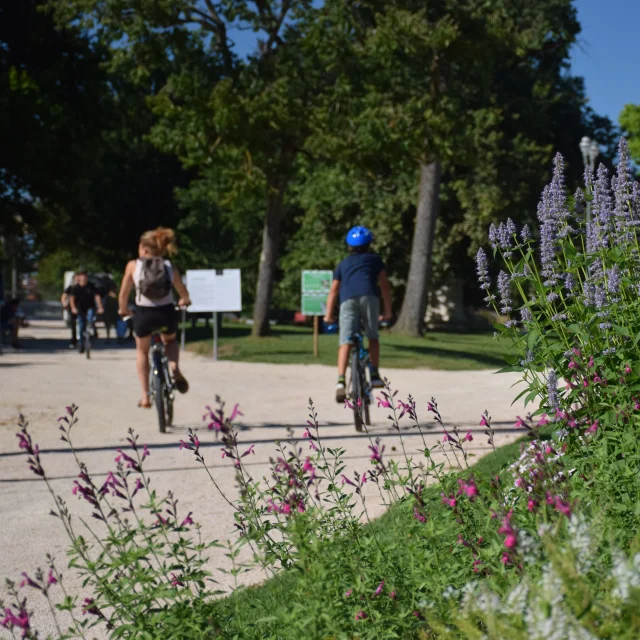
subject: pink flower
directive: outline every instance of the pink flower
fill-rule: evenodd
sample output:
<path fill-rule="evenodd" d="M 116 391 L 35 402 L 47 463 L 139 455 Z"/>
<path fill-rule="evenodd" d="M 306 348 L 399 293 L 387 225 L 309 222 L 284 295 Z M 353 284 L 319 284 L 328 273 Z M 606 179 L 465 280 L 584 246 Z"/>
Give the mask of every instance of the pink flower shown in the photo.
<path fill-rule="evenodd" d="M 452 440 L 448 433 L 445 430 L 442 440 L 443 443 L 448 442 Z"/>
<path fill-rule="evenodd" d="M 598 430 L 599 426 L 599 420 L 595 420 L 589 427 L 586 431 L 588 433 L 594 433 Z"/>
<path fill-rule="evenodd" d="M 385 582 L 383 581 L 381 581 L 378 586 L 374 592 L 373 597 L 377 597 L 378 596 L 382 593 L 384 586 Z"/>
<path fill-rule="evenodd" d="M 435 406 L 432 402 L 428 402 L 427 409 L 429 412 L 433 412 L 436 413 L 437 411 Z"/>
<path fill-rule="evenodd" d="M 345 598 L 349 598 L 352 594 L 352 589 L 350 589 L 346 591 L 344 595 Z"/>
<path fill-rule="evenodd" d="M 387 399 L 383 398 L 377 398 L 377 407 L 380 408 L 391 408 L 391 404 L 390 403 Z"/>
<path fill-rule="evenodd" d="M 480 570 L 480 566 L 482 565 L 482 561 L 480 559 L 476 559 L 473 563 L 473 572 L 478 573 Z"/>
<path fill-rule="evenodd" d="M 464 440 L 462 441 L 471 441 L 473 440 L 473 436 L 471 430 L 468 430 L 468 431 L 462 439 Z"/>
<path fill-rule="evenodd" d="M 459 488 L 458 492 L 459 494 L 464 493 L 469 498 L 473 501 L 479 494 L 479 492 L 474 480 L 472 476 L 468 483 L 461 479 L 458 479 Z"/>
<path fill-rule="evenodd" d="M 142 460 L 144 461 L 150 454 L 149 450 L 147 445 L 145 444 L 143 447 Z"/>
<path fill-rule="evenodd" d="M 517 539 L 515 535 L 513 534 L 508 534 L 505 539 L 504 544 L 504 546 L 510 549 L 514 548 L 517 544 Z"/>
<path fill-rule="evenodd" d="M 55 576 L 53 570 L 53 568 L 50 568 L 48 573 L 47 580 L 47 584 L 49 585 L 53 585 L 58 583 L 58 581 Z"/>
<path fill-rule="evenodd" d="M 568 368 L 571 369 L 578 369 L 579 367 L 578 363 L 574 360 L 572 359 L 569 363 Z"/>
<path fill-rule="evenodd" d="M 374 463 L 378 463 L 382 464 L 382 455 L 385 449 L 384 444 L 381 448 L 375 445 L 369 445 L 368 449 L 369 448 L 372 452 L 370 458 Z"/>
<path fill-rule="evenodd" d="M 181 577 L 176 576 L 175 573 L 171 573 L 170 576 L 170 581 L 171 585 L 175 587 L 178 586 L 184 586 L 184 582 L 179 578 Z"/>
<path fill-rule="evenodd" d="M 593 368 L 595 365 L 593 356 L 590 356 L 588 363 L 588 368 Z"/>
<path fill-rule="evenodd" d="M 23 588 L 25 586 L 29 586 L 33 588 L 40 589 L 40 587 L 35 581 L 30 578 L 26 572 L 22 572 L 23 579 L 20 583 L 20 588 Z"/>
<path fill-rule="evenodd" d="M 189 512 L 185 519 L 182 522 L 180 526 L 183 527 L 188 525 L 192 525 L 195 523 L 194 522 L 191 517 L 192 513 L 193 512 Z"/>
<path fill-rule="evenodd" d="M 191 444 L 184 441 L 185 440 L 181 440 L 179 441 L 180 443 L 179 450 L 185 449 L 189 450 L 193 450 L 193 448 Z"/>
<path fill-rule="evenodd" d="M 315 470 L 310 457 L 307 457 L 302 467 L 303 472 L 314 472 Z"/>
<path fill-rule="evenodd" d="M 500 560 L 502 564 L 506 565 L 511 563 L 508 553 L 504 552 L 502 555 L 501 560 Z"/>
<path fill-rule="evenodd" d="M 632 400 L 634 400 L 634 409 L 636 410 L 640 410 L 640 402 L 636 397 L 632 397 Z"/>
<path fill-rule="evenodd" d="M 355 614 L 355 620 L 363 620 L 367 618 L 368 617 L 366 613 L 364 611 L 360 611 Z"/>
<path fill-rule="evenodd" d="M 525 428 L 526 426 L 526 424 L 524 420 L 519 416 L 517 416 L 517 421 L 514 426 L 516 427 L 514 428 Z"/>
<path fill-rule="evenodd" d="M 625 367 L 624 372 L 625 375 L 627 375 L 632 372 L 632 371 L 631 367 L 627 364 Z"/>
<path fill-rule="evenodd" d="M 586 378 L 584 378 L 583 381 L 583 387 L 587 388 L 589 385 L 588 379 Z"/>
<path fill-rule="evenodd" d="M 16 616 L 9 608 L 5 608 L 4 612 L 5 616 L 3 620 L 0 623 L 3 626 L 8 629 L 19 628 L 23 630 L 23 637 L 27 637 L 30 627 L 29 615 L 25 609 L 21 608 Z"/>
<path fill-rule="evenodd" d="M 341 474 L 342 482 L 341 484 L 345 484 L 345 483 L 355 487 L 356 486 L 355 483 L 350 480 L 343 474 Z"/>
<path fill-rule="evenodd" d="M 462 534 L 458 534 L 457 543 L 468 548 L 469 544 L 464 538 Z"/>
<path fill-rule="evenodd" d="M 571 514 L 571 510 L 570 505 L 566 501 L 562 500 L 560 496 L 556 496 L 554 505 L 555 509 L 570 519 Z"/>
<path fill-rule="evenodd" d="M 515 482 L 515 486 L 518 488 L 520 488 L 523 486 L 524 482 L 524 481 L 522 478 L 518 477 Z"/>
<path fill-rule="evenodd" d="M 441 493 L 441 495 L 442 503 L 450 507 L 455 508 L 457 503 L 455 497 L 448 497 L 443 493 Z"/>
<path fill-rule="evenodd" d="M 246 456 L 251 454 L 255 455 L 255 450 L 254 452 L 255 445 L 250 445 L 248 449 L 241 455 L 242 458 L 246 457 Z"/>
<path fill-rule="evenodd" d="M 236 403 L 233 408 L 230 416 L 228 421 L 232 422 L 239 416 L 244 416 L 244 415 L 239 409 L 239 405 L 240 404 Z"/>
<path fill-rule="evenodd" d="M 419 522 L 424 523 L 426 522 L 426 518 L 423 514 L 418 511 L 417 507 L 414 507 L 414 518 L 419 521 Z"/>
<path fill-rule="evenodd" d="M 555 501 L 555 500 L 549 491 L 547 491 L 546 495 L 545 500 L 548 505 L 554 505 Z"/>
<path fill-rule="evenodd" d="M 545 426 L 549 424 L 548 418 L 546 413 L 542 415 L 538 423 L 538 427 Z"/>
<path fill-rule="evenodd" d="M 527 503 L 527 509 L 531 512 L 533 512 L 537 506 L 537 502 L 535 500 L 531 499 L 529 499 Z"/>
<path fill-rule="evenodd" d="M 389 597 L 393 600 L 395 600 L 397 598 L 397 594 L 395 590 L 389 594 Z"/>

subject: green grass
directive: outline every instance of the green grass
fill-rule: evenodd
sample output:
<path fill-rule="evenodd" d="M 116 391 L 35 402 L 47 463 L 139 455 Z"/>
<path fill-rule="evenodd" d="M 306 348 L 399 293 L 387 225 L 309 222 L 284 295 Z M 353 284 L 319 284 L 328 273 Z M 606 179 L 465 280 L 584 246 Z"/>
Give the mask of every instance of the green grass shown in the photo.
<path fill-rule="evenodd" d="M 383 331 L 381 337 L 381 368 L 424 368 L 442 370 L 464 370 L 497 369 L 504 366 L 505 347 L 495 340 L 491 333 L 462 333 L 428 332 L 424 338 L 410 338 Z M 271 336 L 263 338 L 252 338 L 251 327 L 237 323 L 224 323 L 219 338 L 219 358 L 225 360 L 282 364 L 316 364 L 335 365 L 338 342 L 338 335 L 320 335 L 319 357 L 314 358 L 312 354 L 313 343 L 312 330 L 306 327 L 284 326 L 275 326 Z M 201 326 L 187 329 L 188 349 L 205 356 L 212 356 L 212 327 Z"/>

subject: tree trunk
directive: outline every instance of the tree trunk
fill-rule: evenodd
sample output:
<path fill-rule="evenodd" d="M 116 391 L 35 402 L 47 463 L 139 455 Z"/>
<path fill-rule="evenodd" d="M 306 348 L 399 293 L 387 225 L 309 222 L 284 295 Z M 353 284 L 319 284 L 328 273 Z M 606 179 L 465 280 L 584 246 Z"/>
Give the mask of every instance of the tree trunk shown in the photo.
<path fill-rule="evenodd" d="M 408 280 L 401 311 L 397 321 L 394 326 L 394 331 L 413 336 L 420 336 L 424 329 L 425 316 L 427 304 L 429 287 L 431 278 L 433 245 L 436 221 L 438 212 L 441 171 L 440 160 L 434 160 L 428 164 L 422 163 L 420 167 L 420 182 Z"/>
<path fill-rule="evenodd" d="M 267 335 L 269 331 L 269 314 L 275 274 L 279 253 L 281 220 L 284 196 L 288 179 L 281 177 L 268 183 L 267 207 L 264 221 L 262 245 L 253 318 L 253 323 L 252 335 L 259 337 Z"/>

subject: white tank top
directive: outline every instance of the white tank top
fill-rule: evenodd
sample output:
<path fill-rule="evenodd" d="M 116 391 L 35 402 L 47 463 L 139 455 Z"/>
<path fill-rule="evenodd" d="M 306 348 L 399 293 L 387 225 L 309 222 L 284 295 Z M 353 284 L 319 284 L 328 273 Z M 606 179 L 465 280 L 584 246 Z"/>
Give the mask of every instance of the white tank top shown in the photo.
<path fill-rule="evenodd" d="M 152 300 L 141 294 L 139 290 L 139 285 L 142 267 L 142 259 L 137 259 L 133 276 L 134 284 L 136 288 L 136 305 L 144 307 L 157 307 L 174 304 L 173 297 L 171 291 L 163 298 L 156 300 Z M 164 264 L 167 269 L 171 282 L 173 282 L 173 269 L 169 260 L 164 260 Z"/>

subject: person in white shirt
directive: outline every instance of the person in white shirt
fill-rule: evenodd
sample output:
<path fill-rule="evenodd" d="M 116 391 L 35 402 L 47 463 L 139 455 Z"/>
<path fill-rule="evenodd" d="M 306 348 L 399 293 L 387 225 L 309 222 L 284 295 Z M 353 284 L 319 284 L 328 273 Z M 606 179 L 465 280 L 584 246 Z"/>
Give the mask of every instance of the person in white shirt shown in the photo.
<path fill-rule="evenodd" d="M 138 249 L 139 259 L 129 261 L 125 269 L 119 296 L 119 314 L 124 317 L 130 315 L 128 307 L 129 294 L 134 286 L 136 291 L 136 310 L 132 320 L 135 335 L 137 371 L 142 391 L 142 397 L 137 406 L 150 409 L 149 384 L 149 356 L 152 332 L 161 331 L 161 337 L 177 390 L 182 393 L 188 392 L 188 383 L 179 368 L 179 348 L 176 338 L 178 323 L 178 317 L 172 294 L 172 285 L 179 295 L 178 306 L 187 307 L 192 303 L 177 268 L 166 258 L 176 252 L 175 235 L 172 229 L 159 228 L 145 233 L 140 238 Z"/>

